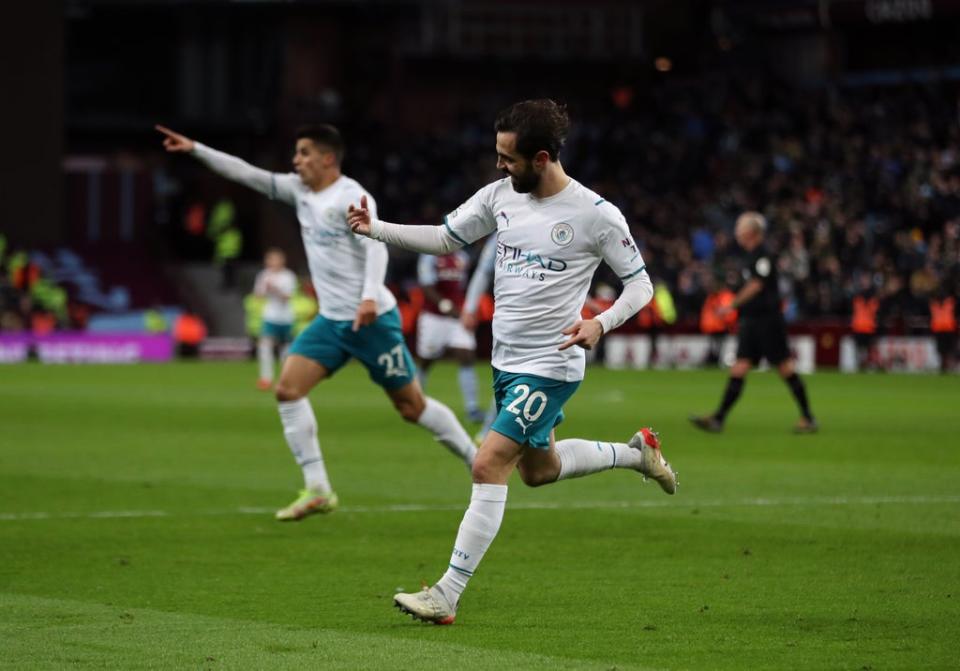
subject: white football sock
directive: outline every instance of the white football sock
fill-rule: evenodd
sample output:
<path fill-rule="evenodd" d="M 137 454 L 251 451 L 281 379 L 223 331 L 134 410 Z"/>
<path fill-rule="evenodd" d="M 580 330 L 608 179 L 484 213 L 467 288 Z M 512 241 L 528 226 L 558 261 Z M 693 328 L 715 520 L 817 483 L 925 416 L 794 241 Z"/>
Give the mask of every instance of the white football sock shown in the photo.
<path fill-rule="evenodd" d="M 470 413 L 476 412 L 478 408 L 477 399 L 477 382 L 476 373 L 473 365 L 464 365 L 459 367 L 458 372 L 458 381 L 466 410 Z"/>
<path fill-rule="evenodd" d="M 416 423 L 433 433 L 436 440 L 446 446 L 449 450 L 463 459 L 468 465 L 472 464 L 476 453 L 476 449 L 469 436 L 460 424 L 454 414 L 447 406 L 432 398 L 426 397 L 425 407 Z"/>
<path fill-rule="evenodd" d="M 306 397 L 295 401 L 278 403 L 279 413 L 288 445 L 303 473 L 306 488 L 326 495 L 332 491 L 320 450 L 319 442 L 317 438 L 317 425 L 313 409 Z"/>
<path fill-rule="evenodd" d="M 558 480 L 574 478 L 614 468 L 626 468 L 635 470 L 640 467 L 641 455 L 640 450 L 631 448 L 628 444 L 582 440 L 584 439 L 566 439 L 557 442 L 555 448 L 561 464 Z"/>
<path fill-rule="evenodd" d="M 461 522 L 448 569 L 437 584 L 452 603 L 456 604 L 479 563 L 495 537 L 500 527 L 504 512 L 508 489 L 506 485 L 482 484 L 474 484 L 470 504 Z"/>
<path fill-rule="evenodd" d="M 274 373 L 274 363 L 273 354 L 274 344 L 272 339 L 268 338 L 260 338 L 258 341 L 257 350 L 259 365 L 259 379 L 272 382 Z"/>

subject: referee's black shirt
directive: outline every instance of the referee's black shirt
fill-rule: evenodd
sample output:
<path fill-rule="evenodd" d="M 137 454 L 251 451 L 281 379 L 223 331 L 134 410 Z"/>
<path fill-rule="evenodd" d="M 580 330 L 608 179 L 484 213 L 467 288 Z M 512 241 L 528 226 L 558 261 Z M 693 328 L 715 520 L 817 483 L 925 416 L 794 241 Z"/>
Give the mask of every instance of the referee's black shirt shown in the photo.
<path fill-rule="evenodd" d="M 739 309 L 739 317 L 744 318 L 771 317 L 781 314 L 781 310 L 776 262 L 762 243 L 751 252 L 747 253 L 743 273 L 745 283 L 752 279 L 756 279 L 762 282 L 763 287 L 760 293 L 741 305 Z"/>

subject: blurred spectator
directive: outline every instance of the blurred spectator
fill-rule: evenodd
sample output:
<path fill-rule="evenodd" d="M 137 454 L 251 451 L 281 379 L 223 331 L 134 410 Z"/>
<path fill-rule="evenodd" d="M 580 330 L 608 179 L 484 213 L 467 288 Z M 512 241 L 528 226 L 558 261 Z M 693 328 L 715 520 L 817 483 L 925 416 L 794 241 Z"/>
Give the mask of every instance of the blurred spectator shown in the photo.
<path fill-rule="evenodd" d="M 25 250 L 15 249 L 7 253 L 8 243 L 5 237 L 0 236 L 0 331 L 20 331 L 29 330 L 41 335 L 69 325 L 68 294 L 64 288 L 43 275 L 40 266 L 32 260 Z"/>
<path fill-rule="evenodd" d="M 957 302 L 955 296 L 949 295 L 945 290 L 941 290 L 929 300 L 930 324 L 930 329 L 936 340 L 936 344 L 940 360 L 940 371 L 944 373 L 952 371 L 955 365 L 957 345 Z"/>
<path fill-rule="evenodd" d="M 880 308 L 880 300 L 873 285 L 869 274 L 863 273 L 860 278 L 858 291 L 852 300 L 852 317 L 850 326 L 854 336 L 857 358 L 857 369 L 861 370 L 876 367 L 877 363 L 875 344 L 878 328 L 878 316 Z"/>
<path fill-rule="evenodd" d="M 173 326 L 173 336 L 177 346 L 178 355 L 185 357 L 196 357 L 199 351 L 199 347 L 207 335 L 207 329 L 202 319 L 196 314 L 185 312 L 178 317 Z"/>
<path fill-rule="evenodd" d="M 706 287 L 708 292 L 701 309 L 700 320 L 700 330 L 709 337 L 709 345 L 705 364 L 716 367 L 720 362 L 720 354 L 725 336 L 735 331 L 738 311 L 734 310 L 723 311 L 732 305 L 735 295 L 729 286 L 720 285 L 708 274 L 709 282 Z"/>
<path fill-rule="evenodd" d="M 214 242 L 214 261 L 221 270 L 221 288 L 226 289 L 236 289 L 236 266 L 243 249 L 243 235 L 235 220 L 236 209 L 234 203 L 228 199 L 221 199 L 212 208 L 207 225 L 208 234 Z"/>

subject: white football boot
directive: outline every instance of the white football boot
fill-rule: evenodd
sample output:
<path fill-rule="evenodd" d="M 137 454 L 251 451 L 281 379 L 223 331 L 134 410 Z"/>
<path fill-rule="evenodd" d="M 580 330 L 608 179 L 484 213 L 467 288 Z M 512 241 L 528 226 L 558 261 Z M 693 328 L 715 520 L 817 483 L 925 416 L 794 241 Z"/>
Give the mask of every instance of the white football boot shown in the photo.
<path fill-rule="evenodd" d="M 677 477 L 669 464 L 662 456 L 658 434 L 648 427 L 643 427 L 629 440 L 628 445 L 632 448 L 640 450 L 641 454 L 641 461 L 638 470 L 644 477 L 656 481 L 666 494 L 675 494 L 677 487 Z"/>
<path fill-rule="evenodd" d="M 403 612 L 409 614 L 415 619 L 440 625 L 446 625 L 453 624 L 456 616 L 456 608 L 448 600 L 445 594 L 437 587 L 425 587 L 418 593 L 397 593 L 394 597 L 395 606 Z"/>

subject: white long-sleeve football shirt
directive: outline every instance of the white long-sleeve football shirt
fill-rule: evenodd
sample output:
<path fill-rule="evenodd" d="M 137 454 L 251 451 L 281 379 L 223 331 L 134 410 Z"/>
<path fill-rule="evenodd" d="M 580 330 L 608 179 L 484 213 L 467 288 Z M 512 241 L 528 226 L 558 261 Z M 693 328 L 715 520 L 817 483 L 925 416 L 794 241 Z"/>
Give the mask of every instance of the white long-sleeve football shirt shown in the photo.
<path fill-rule="evenodd" d="M 573 179 L 559 193 L 544 199 L 515 192 L 508 177 L 486 186 L 446 217 L 442 227 L 406 227 L 371 219 L 371 237 L 421 252 L 444 253 L 497 232 L 494 286 L 495 304 L 492 365 L 502 371 L 532 374 L 563 381 L 575 381 L 583 378 L 586 357 L 582 348 L 557 349 L 567 338 L 561 332 L 578 321 L 595 269 L 603 259 L 624 283 L 624 291 L 614 306 L 598 317 L 606 333 L 614 329 L 648 302 L 654 292 L 642 256 L 619 209 Z"/>
<path fill-rule="evenodd" d="M 367 299 L 376 301 L 378 314 L 382 314 L 396 307 L 396 299 L 384 284 L 389 254 L 384 243 L 354 235 L 347 224 L 346 215 L 350 204 L 359 205 L 361 196 L 366 195 L 371 213 L 376 213 L 376 201 L 357 181 L 344 175 L 320 192 L 314 192 L 294 173 L 275 173 L 256 167 L 238 158 L 196 142 L 193 154 L 202 162 L 222 176 L 247 186 L 271 198 L 295 207 L 311 276 L 320 306 L 320 314 L 328 319 L 342 321 L 354 319 L 360 302 Z"/>

